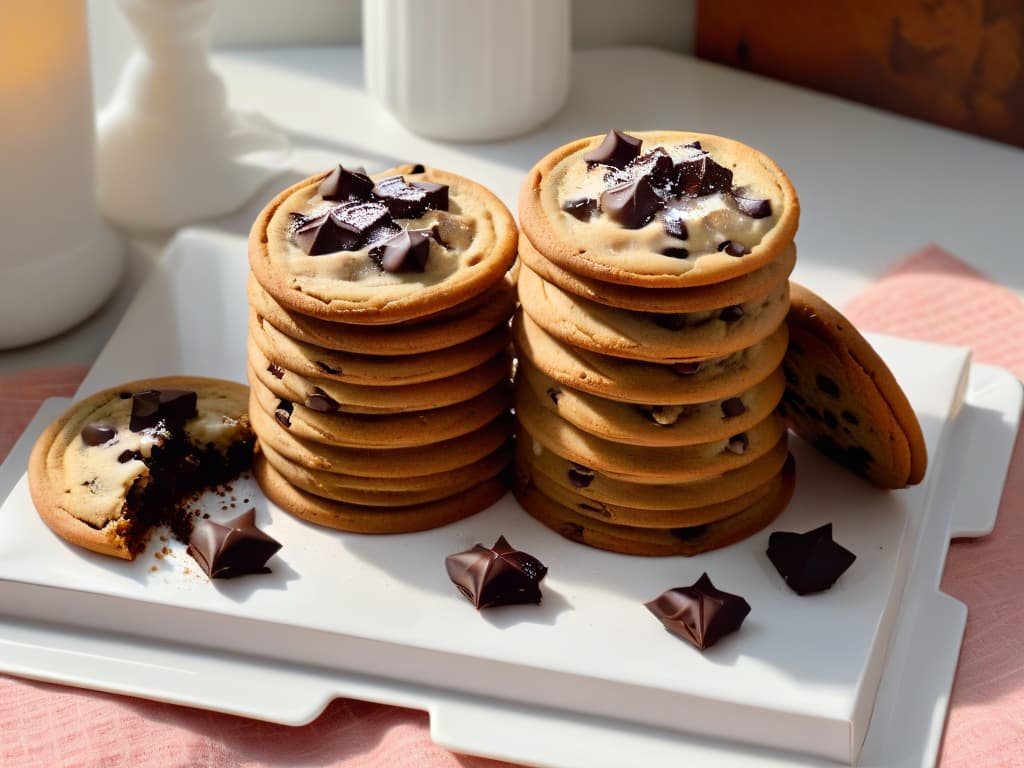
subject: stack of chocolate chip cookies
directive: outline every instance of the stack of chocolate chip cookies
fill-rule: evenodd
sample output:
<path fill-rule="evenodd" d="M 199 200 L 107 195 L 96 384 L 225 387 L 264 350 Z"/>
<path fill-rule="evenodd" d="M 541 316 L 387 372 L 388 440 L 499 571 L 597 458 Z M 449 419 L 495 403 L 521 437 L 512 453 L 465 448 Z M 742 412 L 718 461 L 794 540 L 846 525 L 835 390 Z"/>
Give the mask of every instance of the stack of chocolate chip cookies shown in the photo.
<path fill-rule="evenodd" d="M 253 470 L 266 495 L 285 510 L 316 523 L 353 532 L 396 533 L 436 527 L 484 509 L 503 495 L 511 449 L 509 321 L 515 306 L 515 286 L 508 272 L 516 257 L 517 232 L 511 214 L 491 192 L 464 177 L 409 164 L 371 177 L 359 169 L 338 168 L 294 184 L 271 201 L 255 222 L 250 236 L 249 327 L 248 350 L 251 422 L 259 443 Z"/>
<path fill-rule="evenodd" d="M 528 175 L 520 194 L 520 309 L 513 326 L 518 359 L 515 389 L 517 426 L 516 495 L 528 513 L 569 538 L 600 548 L 640 555 L 694 554 L 735 542 L 766 526 L 788 503 L 795 481 L 785 425 L 777 409 L 786 385 L 781 366 L 787 347 L 788 278 L 795 262 L 799 204 L 790 181 L 772 160 L 748 146 L 716 136 L 676 132 L 612 133 L 564 145 L 540 161 Z"/>

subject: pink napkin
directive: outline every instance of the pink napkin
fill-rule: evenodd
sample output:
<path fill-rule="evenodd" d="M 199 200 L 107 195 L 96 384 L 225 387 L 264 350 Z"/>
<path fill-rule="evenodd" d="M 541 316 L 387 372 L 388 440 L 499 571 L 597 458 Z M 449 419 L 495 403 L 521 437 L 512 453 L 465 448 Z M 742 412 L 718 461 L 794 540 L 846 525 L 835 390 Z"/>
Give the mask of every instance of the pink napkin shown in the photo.
<path fill-rule="evenodd" d="M 957 540 L 950 549 L 940 588 L 969 606 L 965 638 L 957 670 L 940 761 L 941 768 L 1006 768 L 1024 765 L 1024 611 L 1019 607 L 1024 581 L 1024 437 L 1018 436 L 994 532 L 979 540 Z M 858 329 L 973 347 L 975 361 L 1004 366 L 1024 381 L 1024 303 L 1015 293 L 995 284 L 941 248 L 931 244 L 908 257 L 889 274 L 850 302 L 843 310 Z"/>
<path fill-rule="evenodd" d="M 432 744 L 425 713 L 349 700 L 337 700 L 311 725 L 292 728 L 180 707 L 0 676 L 0 765 L 27 768 L 62 766 L 222 766 L 307 765 L 395 768 L 497 768 L 508 764 L 451 753 Z M 1024 613 L 1018 606 L 1024 578 L 1024 442 L 1019 439 L 995 533 L 981 541 L 957 542 L 951 548 L 942 587 L 970 607 L 966 638 L 958 669 L 940 764 L 944 768 L 1004 768 L 1024 765 L 1024 628 Z M 1024 306 L 1015 294 L 991 283 L 939 247 L 928 246 L 910 257 L 848 305 L 844 311 L 862 329 L 974 347 L 976 360 L 1002 365 L 1024 379 Z M 71 393 L 85 372 L 78 366 L 0 377 L 0 457 L 5 455 L 44 397 Z"/>

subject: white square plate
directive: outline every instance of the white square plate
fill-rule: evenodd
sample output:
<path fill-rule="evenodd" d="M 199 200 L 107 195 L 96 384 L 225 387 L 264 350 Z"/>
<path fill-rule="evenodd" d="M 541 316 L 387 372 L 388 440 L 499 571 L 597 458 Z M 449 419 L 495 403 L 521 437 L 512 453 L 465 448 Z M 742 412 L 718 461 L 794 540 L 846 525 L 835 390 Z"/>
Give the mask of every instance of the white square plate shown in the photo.
<path fill-rule="evenodd" d="M 920 418 L 932 461 L 925 484 L 908 490 L 881 493 L 793 440 L 798 490 L 790 506 L 770 528 L 733 547 L 692 558 L 646 559 L 600 552 L 565 541 L 524 514 L 510 496 L 469 520 L 417 535 L 366 537 L 325 530 L 294 519 L 268 502 L 250 479 L 235 483 L 232 502 L 210 495 L 207 509 L 222 517 L 255 505 L 260 526 L 284 544 L 270 576 L 209 583 L 175 542 L 155 542 L 132 564 L 76 550 L 52 536 L 35 515 L 22 473 L 32 438 L 68 404 L 56 402 L 31 426 L 5 466 L 0 490 L 15 485 L 0 513 L 6 535 L 0 544 L 0 669 L 18 674 L 167 700 L 288 723 L 309 722 L 334 696 L 343 695 L 429 709 L 435 740 L 456 750 L 545 765 L 617 765 L 627 749 L 633 764 L 660 765 L 690 757 L 713 765 L 813 765 L 825 760 L 869 762 L 900 749 L 917 766 L 934 760 L 966 610 L 935 589 L 950 535 L 990 531 L 1018 424 L 1021 385 L 1004 371 L 970 364 L 968 351 L 877 336 L 873 341 L 902 384 Z M 245 380 L 245 242 L 241 238 L 195 231 L 179 235 L 81 386 L 79 396 L 136 378 L 178 373 Z M 500 534 L 549 565 L 542 605 L 475 612 L 444 575 L 444 556 L 481 542 L 490 545 Z M 665 589 L 692 583 L 705 570 L 719 587 L 745 596 L 753 610 L 741 630 L 702 654 L 665 631 L 642 604 Z M 830 592 L 801 598 L 787 589 L 764 554 L 771 530 L 805 530 L 832 521 L 836 539 L 859 557 Z M 915 632 L 931 634 L 925 654 L 911 652 Z M 985 455 L 970 447 L 983 433 Z M 901 707 L 895 708 L 892 686 L 901 688 Z"/>

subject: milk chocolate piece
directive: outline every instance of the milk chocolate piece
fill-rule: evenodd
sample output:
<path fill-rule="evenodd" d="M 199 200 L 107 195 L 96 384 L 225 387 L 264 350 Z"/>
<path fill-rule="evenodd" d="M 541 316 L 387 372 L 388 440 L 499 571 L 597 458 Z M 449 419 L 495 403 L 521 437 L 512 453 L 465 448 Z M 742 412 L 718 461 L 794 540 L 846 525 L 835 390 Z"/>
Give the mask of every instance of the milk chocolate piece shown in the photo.
<path fill-rule="evenodd" d="M 81 438 L 86 445 L 92 447 L 98 446 L 111 441 L 116 437 L 117 431 L 114 427 L 104 424 L 89 424 L 81 431 Z"/>
<path fill-rule="evenodd" d="M 703 573 L 699 580 L 691 586 L 670 589 L 644 605 L 663 623 L 667 630 L 687 641 L 702 651 L 713 645 L 723 637 L 738 630 L 750 611 L 750 606 L 743 597 L 716 589 L 707 574 Z"/>
<path fill-rule="evenodd" d="M 663 205 L 662 199 L 657 195 L 648 176 L 642 176 L 620 184 L 603 191 L 600 197 L 600 209 L 613 220 L 628 229 L 637 229 L 649 223 L 655 214 Z"/>
<path fill-rule="evenodd" d="M 598 201 L 592 198 L 586 197 L 566 201 L 561 208 L 563 210 L 581 221 L 588 221 L 598 212 Z"/>
<path fill-rule="evenodd" d="M 767 217 L 771 215 L 771 204 L 769 199 L 765 199 L 753 197 L 749 187 L 732 187 L 732 194 L 738 210 L 742 213 L 753 218 L 758 219 Z"/>
<path fill-rule="evenodd" d="M 767 555 L 790 588 L 801 596 L 829 589 L 856 559 L 855 555 L 834 541 L 832 534 L 832 524 L 828 523 L 805 533 L 776 531 L 770 535 Z"/>
<path fill-rule="evenodd" d="M 400 174 L 379 180 L 373 188 L 373 195 L 380 199 L 395 218 L 418 218 L 429 210 L 449 210 L 449 186 L 430 182 L 407 182 Z"/>
<path fill-rule="evenodd" d="M 432 238 L 430 230 L 407 230 L 403 229 L 389 239 L 376 251 L 375 256 L 383 270 L 391 273 L 406 272 L 424 272 L 430 253 L 430 242 Z"/>
<path fill-rule="evenodd" d="M 642 139 L 638 138 L 617 130 L 612 130 L 605 137 L 600 145 L 583 156 L 583 160 L 590 166 L 603 165 L 621 169 L 641 154 Z"/>
<path fill-rule="evenodd" d="M 539 584 L 547 572 L 547 568 L 533 556 L 515 549 L 508 543 L 504 536 L 500 537 L 491 549 L 478 544 L 469 550 L 448 556 L 445 563 L 448 576 L 464 596 L 478 609 L 510 604 L 539 604 L 542 597 Z"/>
<path fill-rule="evenodd" d="M 138 432 L 155 427 L 163 421 L 169 430 L 182 427 L 188 419 L 196 415 L 197 396 L 195 392 L 176 389 L 148 390 L 133 394 L 129 427 L 131 431 Z"/>
<path fill-rule="evenodd" d="M 280 543 L 255 526 L 255 509 L 251 509 L 239 516 L 220 524 L 209 519 L 203 519 L 196 523 L 190 538 L 187 551 L 210 578 L 231 578 L 252 574 L 269 573 L 266 563 L 281 547 Z"/>
<path fill-rule="evenodd" d="M 368 200 L 375 184 L 362 167 L 350 170 L 339 164 L 334 169 L 319 185 L 319 192 L 324 199 L 333 201 Z"/>

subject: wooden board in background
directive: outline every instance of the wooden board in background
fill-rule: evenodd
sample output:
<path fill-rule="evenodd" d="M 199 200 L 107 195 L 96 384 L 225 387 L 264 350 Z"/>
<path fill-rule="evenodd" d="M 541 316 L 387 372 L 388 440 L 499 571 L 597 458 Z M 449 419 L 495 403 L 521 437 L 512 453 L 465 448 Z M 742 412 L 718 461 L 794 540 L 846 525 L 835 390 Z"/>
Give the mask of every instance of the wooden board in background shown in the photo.
<path fill-rule="evenodd" d="M 816 0 L 698 0 L 696 52 L 699 57 L 821 90 L 914 117 L 1024 147 L 1024 2 L 1011 0 L 836 0 L 827 3 Z"/>

